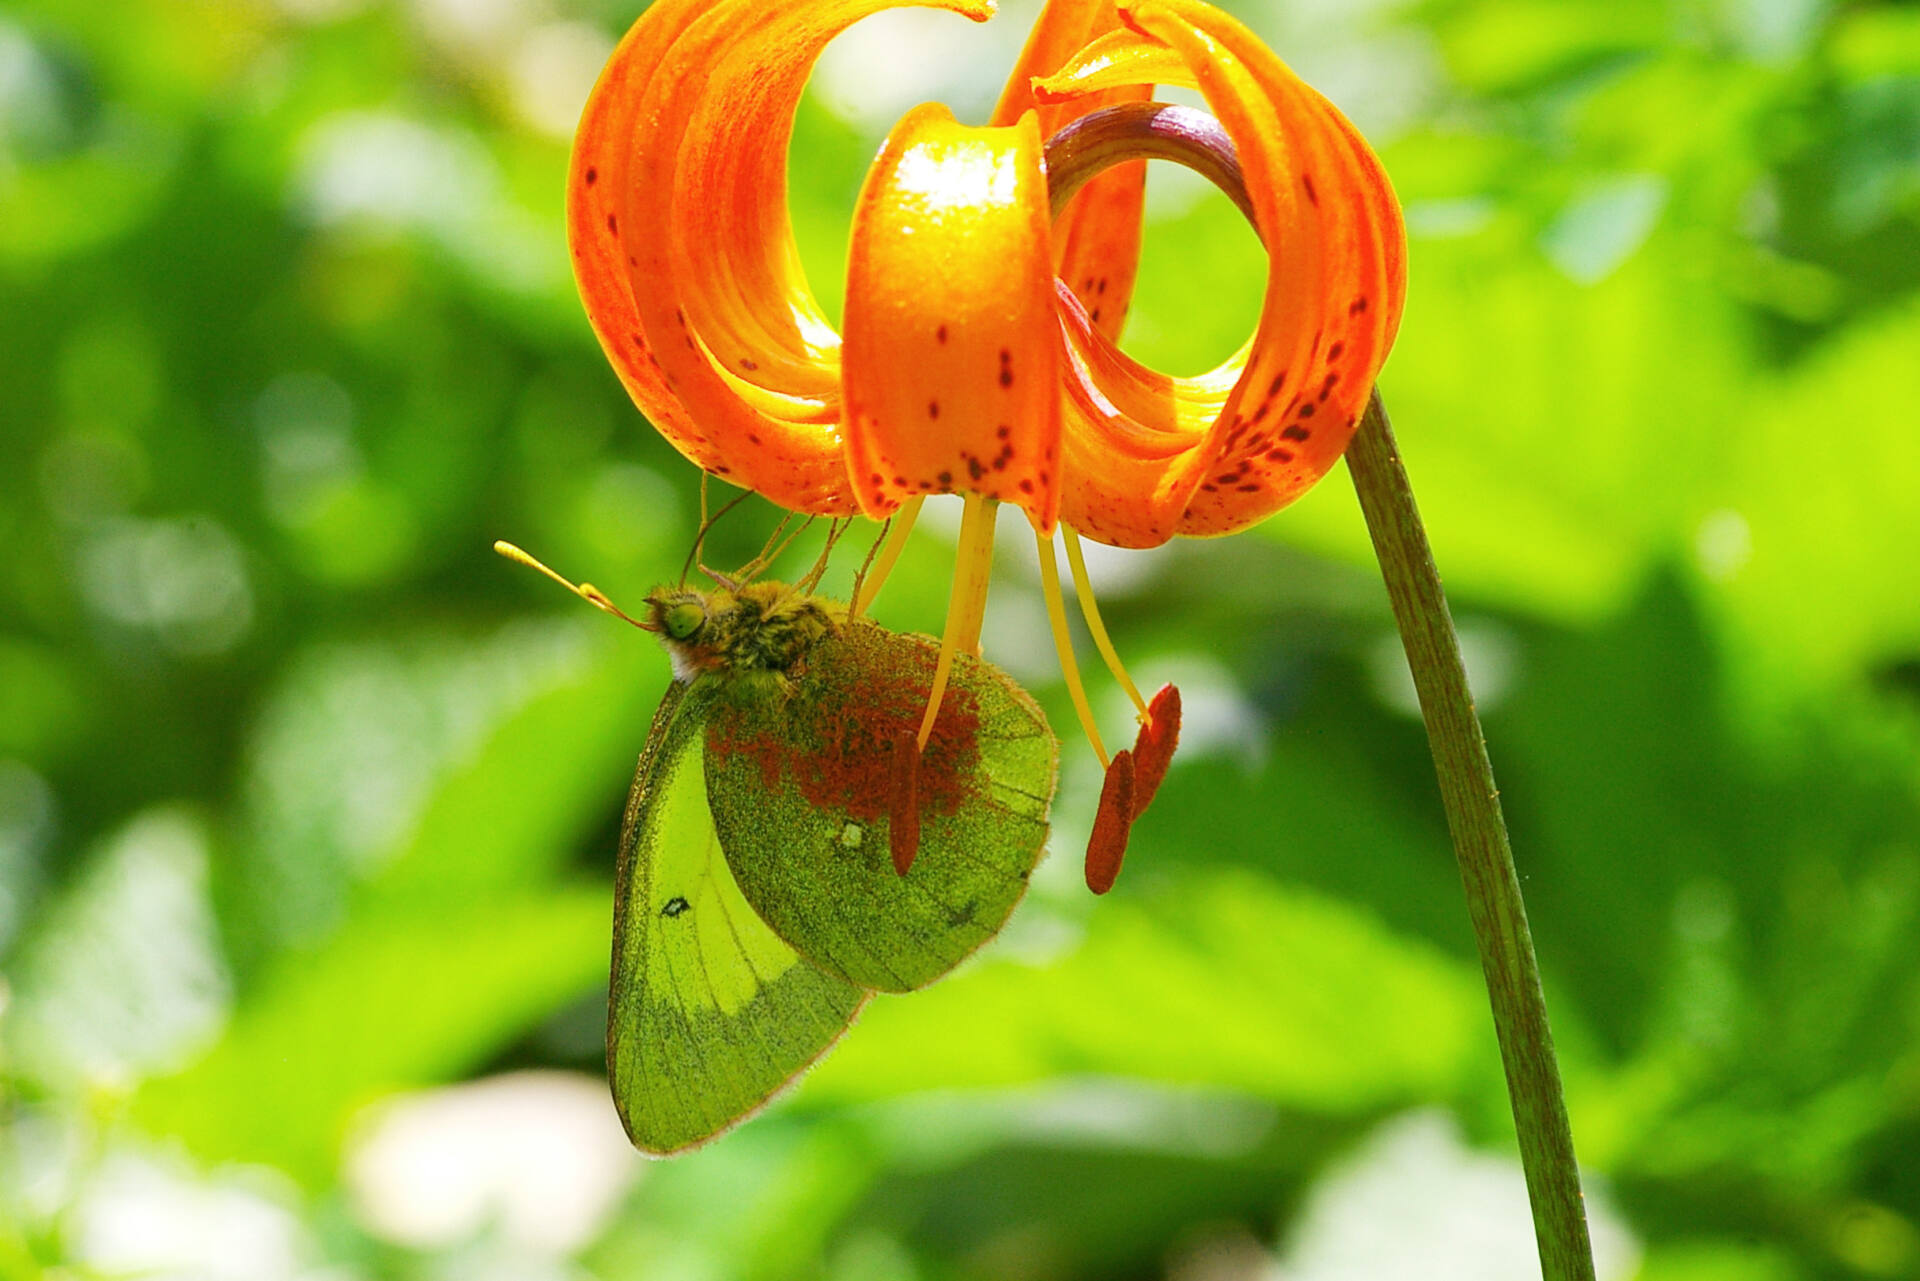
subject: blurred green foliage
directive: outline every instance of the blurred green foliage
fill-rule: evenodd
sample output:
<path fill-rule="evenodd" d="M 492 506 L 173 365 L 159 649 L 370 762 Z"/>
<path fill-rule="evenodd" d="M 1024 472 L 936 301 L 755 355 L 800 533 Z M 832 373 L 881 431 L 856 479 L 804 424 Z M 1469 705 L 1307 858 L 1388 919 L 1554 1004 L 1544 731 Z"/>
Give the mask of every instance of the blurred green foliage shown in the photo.
<path fill-rule="evenodd" d="M 1404 1245 L 1399 1276 L 1524 1276 L 1421 1224 L 1488 1218 L 1525 1237 L 1517 1176 L 1475 1202 L 1474 1156 L 1380 1123 L 1412 1107 L 1450 1114 L 1470 1148 L 1509 1153 L 1510 1126 L 1428 758 L 1350 491 L 1338 475 L 1252 536 L 1095 559 L 1109 618 L 1137 673 L 1187 690 L 1189 740 L 1108 901 L 1074 889 L 1098 777 L 1084 745 L 1068 745 L 1053 857 L 1001 942 L 933 991 L 877 1001 L 841 1049 L 774 1113 L 694 1156 L 634 1173 L 597 1086 L 614 833 L 627 776 L 667 668 L 654 649 L 487 553 L 502 535 L 627 600 L 677 572 L 699 510 L 696 478 L 625 402 L 572 297 L 560 217 L 567 131 L 601 58 L 633 9 L 599 0 L 11 0 L 0 16 L 0 1026 L 0 1277 L 1219 1278 L 1388 1276 L 1338 1260 L 1366 1173 L 1412 1159 L 1410 1182 L 1361 1222 Z M 1920 1277 L 1920 87 L 1920 7 L 1881 0 L 1246 0 L 1228 5 L 1353 114 L 1380 146 L 1412 228 L 1411 307 L 1383 383 L 1463 628 L 1530 903 L 1613 1276 L 1663 1280 Z M 830 311 L 863 164 L 899 108 L 932 96 L 978 118 L 1035 8 L 1015 3 L 984 29 L 937 14 L 863 24 L 822 65 L 791 158 L 795 229 Z M 1257 300 L 1259 251 L 1230 206 L 1159 173 L 1131 351 L 1168 369 L 1203 369 L 1239 343 Z M 1008 540 L 986 645 L 1069 726 L 1022 541 Z M 894 627 L 937 628 L 949 555 L 936 530 L 919 536 L 879 608 Z M 404 1093 L 484 1078 L 509 1088 L 432 1129 L 403 1131 Z M 743 561 L 775 521 L 753 502 L 717 530 L 712 563 Z M 527 1224 L 526 1196 L 607 1171 Z M 591 1139 L 538 1156 L 582 1107 Z M 520 1118 L 543 1080 L 572 1102 Z"/>

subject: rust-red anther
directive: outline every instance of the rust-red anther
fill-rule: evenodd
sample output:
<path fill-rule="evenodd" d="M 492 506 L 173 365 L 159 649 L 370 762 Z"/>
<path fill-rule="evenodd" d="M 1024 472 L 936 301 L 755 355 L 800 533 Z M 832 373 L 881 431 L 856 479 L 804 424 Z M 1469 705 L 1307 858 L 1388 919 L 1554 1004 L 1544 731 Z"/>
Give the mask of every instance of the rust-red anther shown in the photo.
<path fill-rule="evenodd" d="M 1110 889 L 1118 875 L 1125 852 L 1133 819 L 1136 773 L 1133 756 L 1129 751 L 1123 750 L 1113 757 L 1107 771 L 1087 850 L 1085 876 L 1087 886 L 1094 894 L 1104 894 Z"/>
<path fill-rule="evenodd" d="M 1147 723 L 1140 728 L 1132 753 L 1134 762 L 1133 813 L 1136 817 L 1147 808 L 1165 777 L 1178 741 L 1182 709 L 1179 691 L 1171 684 L 1166 684 L 1158 691 L 1149 704 Z"/>

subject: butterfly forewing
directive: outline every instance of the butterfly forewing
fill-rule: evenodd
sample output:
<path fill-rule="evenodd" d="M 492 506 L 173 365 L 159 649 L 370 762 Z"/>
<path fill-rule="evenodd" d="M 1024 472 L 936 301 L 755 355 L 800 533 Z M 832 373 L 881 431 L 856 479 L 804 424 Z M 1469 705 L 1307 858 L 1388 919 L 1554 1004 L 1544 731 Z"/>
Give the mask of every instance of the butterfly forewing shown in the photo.
<path fill-rule="evenodd" d="M 855 621 L 812 647 L 784 686 L 741 684 L 717 695 L 707 723 L 706 768 L 715 828 L 741 891 L 773 931 L 815 964 L 860 987 L 903 992 L 934 981 L 998 932 L 1021 897 L 1043 849 L 1057 766 L 1057 745 L 1037 706 L 997 668 L 961 655 L 918 769 L 919 851 L 908 875 L 896 876 L 889 852 L 888 804 L 894 744 L 918 728 L 936 663 L 933 643 Z"/>
<path fill-rule="evenodd" d="M 712 817 L 701 745 L 714 694 L 711 681 L 672 685 L 655 718 L 629 799 L 618 864 L 608 1037 L 608 1068 L 618 1111 L 634 1144 L 659 1154 L 683 1149 L 711 1137 L 752 1112 L 834 1043 L 858 1011 L 868 992 L 807 963 L 754 913 L 728 869 Z"/>

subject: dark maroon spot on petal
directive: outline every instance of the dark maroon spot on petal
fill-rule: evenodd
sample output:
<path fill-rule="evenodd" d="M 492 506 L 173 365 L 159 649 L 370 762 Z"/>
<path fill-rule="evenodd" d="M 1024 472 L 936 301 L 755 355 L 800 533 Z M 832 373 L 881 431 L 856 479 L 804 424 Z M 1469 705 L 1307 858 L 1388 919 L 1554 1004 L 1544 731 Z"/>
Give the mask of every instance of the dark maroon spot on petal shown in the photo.
<path fill-rule="evenodd" d="M 943 471 L 938 474 L 937 481 L 940 486 L 944 488 L 951 486 L 953 478 L 951 471 Z"/>
<path fill-rule="evenodd" d="M 1259 492 L 1265 487 L 1259 484 L 1243 484 L 1238 487 L 1238 492 L 1247 493 Z"/>
<path fill-rule="evenodd" d="M 1022 493 L 1031 495 L 1034 491 L 1033 481 L 1029 478 L 1023 478 L 1019 483 L 1019 487 Z"/>
<path fill-rule="evenodd" d="M 1096 290 L 1097 294 L 1104 295 L 1108 287 L 1108 279 L 1103 277 L 1099 279 Z"/>
<path fill-rule="evenodd" d="M 878 473 L 872 473 L 870 476 L 870 484 L 877 489 L 883 485 L 884 479 L 882 475 Z"/>
<path fill-rule="evenodd" d="M 1345 353 L 1345 341 L 1336 341 L 1329 349 L 1327 356 L 1329 363 L 1336 362 L 1342 358 Z"/>
<path fill-rule="evenodd" d="M 894 485 L 899 488 L 906 488 L 908 483 L 904 476 L 896 475 L 894 479 Z"/>
<path fill-rule="evenodd" d="M 936 420 L 939 416 L 939 405 L 937 401 L 930 401 L 928 405 L 928 417 Z"/>
<path fill-rule="evenodd" d="M 948 331 L 945 323 L 938 326 L 936 333 L 936 338 L 939 343 L 944 344 L 948 341 Z"/>
<path fill-rule="evenodd" d="M 1276 396 L 1282 388 L 1286 374 L 1283 372 L 1279 374 L 1276 374 L 1270 383 L 1267 394 L 1269 398 Z"/>
<path fill-rule="evenodd" d="M 1206 482 L 1201 486 L 1202 490 L 1209 492 L 1217 492 L 1217 486 L 1210 482 Z"/>
<path fill-rule="evenodd" d="M 1317 411 L 1317 405 L 1313 403 L 1308 403 L 1300 406 L 1298 413 L 1299 418 L 1304 419 L 1313 417 Z"/>
<path fill-rule="evenodd" d="M 999 374 L 999 383 L 1004 388 L 1010 388 L 1013 382 L 1013 374 L 1010 367 L 1003 365 Z"/>
<path fill-rule="evenodd" d="M 1349 305 L 1349 316 L 1359 315 L 1367 311 L 1370 301 L 1364 296 L 1359 296 Z"/>
<path fill-rule="evenodd" d="M 739 362 L 741 368 L 746 371 L 750 372 L 757 371 L 758 367 L 757 362 L 750 358 L 746 357 L 742 357 Z"/>
<path fill-rule="evenodd" d="M 1266 417 L 1270 410 L 1270 404 L 1264 401 L 1256 410 L 1253 416 L 1253 422 L 1257 423 L 1261 421 Z"/>
<path fill-rule="evenodd" d="M 749 433 L 749 440 L 751 444 L 757 446 L 762 444 L 761 439 L 757 433 Z"/>
<path fill-rule="evenodd" d="M 1283 439 L 1298 441 L 1305 441 L 1311 437 L 1311 430 L 1296 423 L 1285 428 L 1281 434 Z"/>
<path fill-rule="evenodd" d="M 618 235 L 618 224 L 616 214 L 609 213 L 606 218 L 606 227 L 610 234 Z"/>
<path fill-rule="evenodd" d="M 1002 424 L 997 429 L 996 434 L 999 439 L 1004 441 L 1009 439 L 1011 430 L 1009 425 Z"/>
<path fill-rule="evenodd" d="M 984 476 L 986 469 L 979 459 L 974 457 L 968 457 L 967 462 L 968 468 L 971 479 L 978 481 Z"/>
<path fill-rule="evenodd" d="M 590 186 L 597 182 L 597 167 L 589 166 L 585 172 L 584 176 L 586 184 Z"/>
<path fill-rule="evenodd" d="M 1318 203 L 1317 193 L 1314 184 L 1310 175 L 1302 174 L 1302 181 L 1305 192 L 1310 203 L 1317 207 Z"/>
<path fill-rule="evenodd" d="M 1295 456 L 1293 452 L 1283 447 L 1275 447 L 1267 452 L 1267 458 L 1284 464 L 1292 462 Z"/>

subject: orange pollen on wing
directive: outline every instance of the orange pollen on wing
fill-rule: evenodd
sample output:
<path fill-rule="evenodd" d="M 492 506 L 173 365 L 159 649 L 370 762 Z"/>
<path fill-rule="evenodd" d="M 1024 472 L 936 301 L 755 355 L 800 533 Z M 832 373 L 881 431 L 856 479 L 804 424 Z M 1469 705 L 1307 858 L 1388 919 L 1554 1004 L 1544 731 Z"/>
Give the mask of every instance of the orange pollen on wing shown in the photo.
<path fill-rule="evenodd" d="M 917 671 L 890 673 L 862 670 L 859 681 L 812 681 L 803 675 L 792 697 L 812 700 L 801 713 L 773 698 L 766 701 L 721 701 L 708 725 L 708 749 L 722 757 L 743 753 L 757 765 L 765 787 L 771 789 L 790 779 L 810 805 L 838 812 L 866 824 L 893 815 L 897 786 L 896 746 L 903 736 L 911 746 L 929 686 L 930 661 Z M 950 690 L 924 749 L 912 753 L 914 816 L 954 814 L 976 788 L 980 718 L 976 700 L 964 687 Z"/>

